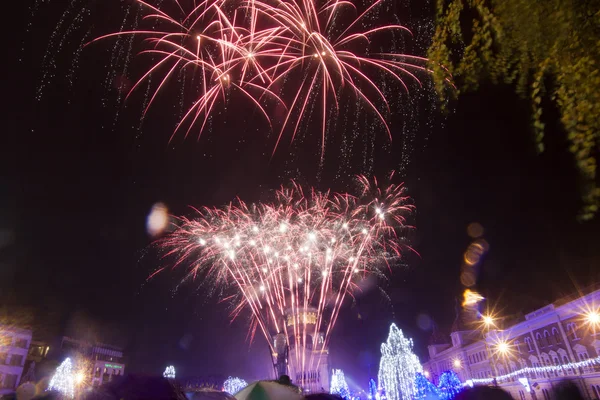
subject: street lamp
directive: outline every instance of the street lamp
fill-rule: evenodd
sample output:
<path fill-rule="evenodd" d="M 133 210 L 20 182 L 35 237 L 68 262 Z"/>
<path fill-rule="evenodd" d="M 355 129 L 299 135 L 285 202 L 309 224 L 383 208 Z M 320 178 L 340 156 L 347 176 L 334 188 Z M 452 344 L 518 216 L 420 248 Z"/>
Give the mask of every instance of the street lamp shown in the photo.
<path fill-rule="evenodd" d="M 488 315 L 483 315 L 482 318 L 484 324 L 488 329 L 490 326 L 494 326 L 494 320 L 492 316 Z"/>
<path fill-rule="evenodd" d="M 507 352 L 508 354 L 510 350 L 509 345 L 506 341 L 502 341 L 498 343 L 496 347 L 499 354 L 503 356 L 507 355 Z"/>
<path fill-rule="evenodd" d="M 600 313 L 597 311 L 589 311 L 585 316 L 586 320 L 588 323 L 588 324 L 596 326 L 596 325 L 600 324 Z"/>
<path fill-rule="evenodd" d="M 75 382 L 78 386 L 79 385 L 85 380 L 85 373 L 81 371 L 75 375 Z"/>

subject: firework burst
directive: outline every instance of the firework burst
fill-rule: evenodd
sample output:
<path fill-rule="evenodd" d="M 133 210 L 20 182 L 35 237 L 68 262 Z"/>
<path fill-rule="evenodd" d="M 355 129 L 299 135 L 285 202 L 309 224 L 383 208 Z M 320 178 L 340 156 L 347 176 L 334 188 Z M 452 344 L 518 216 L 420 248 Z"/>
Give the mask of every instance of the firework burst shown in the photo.
<path fill-rule="evenodd" d="M 159 242 L 167 257 L 175 257 L 174 267 L 180 265 L 188 267 L 187 278 L 209 280 L 213 286 L 234 288 L 236 295 L 231 315 L 234 319 L 246 308 L 251 310 L 252 318 L 251 337 L 260 328 L 270 344 L 273 332 L 284 333 L 289 343 L 291 338 L 304 346 L 309 337 L 316 341 L 310 344 L 316 349 L 317 332 L 324 332 L 324 342 L 317 345 L 326 347 L 341 306 L 346 296 L 352 296 L 362 279 L 372 275 L 379 276 L 393 264 L 389 262 L 400 257 L 405 249 L 404 235 L 410 227 L 405 224 L 405 218 L 413 209 L 402 185 L 391 184 L 385 188 L 375 188 L 376 182 L 360 177 L 362 188 L 359 195 L 322 193 L 312 189 L 306 190 L 296 183 L 277 191 L 273 202 L 248 205 L 240 200 L 223 208 L 202 208 L 194 218 L 180 218 L 175 230 Z M 299 323 L 290 324 L 283 323 L 286 315 L 300 315 L 300 310 L 316 309 L 315 332 L 297 332 L 307 325 Z M 313 360 L 294 360 L 302 369 Z"/>
<path fill-rule="evenodd" d="M 195 126 L 200 134 L 218 103 L 225 102 L 234 92 L 243 97 L 260 112 L 278 134 L 274 153 L 286 132 L 291 131 L 290 142 L 296 136 L 300 122 L 307 117 L 314 105 L 318 105 L 321 115 L 322 153 L 325 147 L 328 117 L 339 115 L 339 105 L 343 96 L 351 96 L 375 113 L 391 137 L 385 115 L 390 113 L 388 101 L 380 84 L 384 76 L 398 83 L 402 89 L 408 91 L 407 79 L 421 84 L 416 74 L 425 71 L 425 58 L 392 52 L 372 52 L 369 47 L 374 36 L 386 34 L 393 36 L 395 31 L 411 33 L 406 27 L 396 24 L 369 26 L 366 21 L 381 7 L 384 0 L 368 0 L 365 10 L 359 10 L 352 2 L 344 0 L 208 0 L 201 1 L 181 0 L 160 1 L 153 5 L 150 0 L 136 0 L 147 13 L 144 19 L 150 22 L 149 28 L 118 32 L 103 36 L 95 40 L 128 35 L 144 37 L 142 54 L 149 55 L 153 61 L 131 90 L 134 90 L 153 75 L 160 76 L 145 112 L 168 82 L 183 72 L 189 72 L 196 92 L 193 102 L 184 114 L 173 134 L 183 130 L 188 135 Z M 273 118 L 269 112 L 268 102 L 284 110 L 282 118 Z"/>

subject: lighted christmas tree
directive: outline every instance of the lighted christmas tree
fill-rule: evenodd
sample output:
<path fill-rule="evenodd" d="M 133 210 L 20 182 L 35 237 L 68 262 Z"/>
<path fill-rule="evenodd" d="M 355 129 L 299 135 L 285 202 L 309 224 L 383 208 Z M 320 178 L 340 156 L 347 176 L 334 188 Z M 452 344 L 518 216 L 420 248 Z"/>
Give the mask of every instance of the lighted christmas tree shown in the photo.
<path fill-rule="evenodd" d="M 384 389 L 388 400 L 412 400 L 415 394 L 415 375 L 423 371 L 418 358 L 412 351 L 413 347 L 412 339 L 404 337 L 402 332 L 395 324 L 391 324 L 390 331 L 386 343 L 382 343 L 381 348 L 381 357 L 378 378 L 380 386 Z"/>
<path fill-rule="evenodd" d="M 73 398 L 74 394 L 74 377 L 72 365 L 70 358 L 66 358 L 59 366 L 56 370 L 49 383 L 47 391 L 56 391 L 60 393 L 64 396 L 69 398 Z"/>
<path fill-rule="evenodd" d="M 224 391 L 232 395 L 234 395 L 243 389 L 247 386 L 248 386 L 247 382 L 243 379 L 235 377 L 229 377 L 224 383 L 223 387 Z"/>
<path fill-rule="evenodd" d="M 439 397 L 439 392 L 437 387 L 431 382 L 421 373 L 417 373 L 415 380 L 415 386 L 416 392 L 414 398 L 417 400 L 426 399 L 434 397 L 435 398 Z"/>
<path fill-rule="evenodd" d="M 163 377 L 169 379 L 175 379 L 176 373 L 175 375 L 175 370 L 174 366 L 170 365 L 165 370 L 163 374 Z"/>
<path fill-rule="evenodd" d="M 441 374 L 439 381 L 438 387 L 440 394 L 440 398 L 444 400 L 449 400 L 453 398 L 462 390 L 463 386 L 460 380 L 457 375 L 454 371 L 446 371 Z"/>
<path fill-rule="evenodd" d="M 333 370 L 330 387 L 330 393 L 338 395 L 345 399 L 350 399 L 350 393 L 349 388 L 345 379 L 345 375 L 341 369 Z"/>

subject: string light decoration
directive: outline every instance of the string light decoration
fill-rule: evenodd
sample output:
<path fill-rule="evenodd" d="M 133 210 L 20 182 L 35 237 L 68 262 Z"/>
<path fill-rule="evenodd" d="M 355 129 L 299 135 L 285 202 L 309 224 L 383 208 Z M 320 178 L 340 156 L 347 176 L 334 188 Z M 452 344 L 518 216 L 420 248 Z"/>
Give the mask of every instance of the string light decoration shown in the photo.
<path fill-rule="evenodd" d="M 163 377 L 169 379 L 175 379 L 176 375 L 175 369 L 174 366 L 170 365 L 171 366 L 167 366 L 163 374 Z"/>
<path fill-rule="evenodd" d="M 377 385 L 374 379 L 370 379 L 369 384 L 369 390 L 368 399 L 371 400 L 376 399 L 377 397 L 378 392 L 377 389 Z"/>
<path fill-rule="evenodd" d="M 425 377 L 425 375 L 421 373 L 417 373 L 415 380 L 415 386 L 416 392 L 414 396 L 415 400 L 423 399 L 427 398 L 431 396 L 439 397 L 439 391 L 437 387 Z"/>
<path fill-rule="evenodd" d="M 600 365 L 600 357 L 595 358 L 573 363 L 558 365 L 539 367 L 526 367 L 521 369 L 495 378 L 497 382 L 505 381 L 520 375 L 564 372 L 569 369 L 575 370 L 580 368 Z M 478 384 L 487 385 L 493 383 L 494 378 L 486 378 L 484 379 L 473 379 L 466 381 L 465 385 L 473 386 Z"/>
<path fill-rule="evenodd" d="M 344 372 L 340 369 L 335 369 L 332 374 L 330 388 L 330 393 L 337 395 L 345 399 L 350 399 L 350 393 L 348 385 L 345 379 Z"/>
<path fill-rule="evenodd" d="M 72 363 L 70 358 L 66 358 L 59 366 L 56 370 L 49 383 L 47 391 L 55 391 L 61 393 L 65 397 L 70 398 L 74 398 L 74 388 L 75 384 Z"/>
<path fill-rule="evenodd" d="M 453 399 L 456 395 L 462 391 L 463 385 L 457 375 L 454 371 L 444 371 L 440 376 L 438 388 L 439 390 L 439 395 L 442 400 L 448 400 Z"/>
<path fill-rule="evenodd" d="M 230 377 L 224 381 L 223 390 L 228 393 L 232 395 L 234 395 L 240 391 L 248 385 L 246 381 L 243 379 L 236 377 Z"/>
<path fill-rule="evenodd" d="M 413 340 L 405 337 L 400 329 L 394 323 L 390 327 L 389 335 L 386 342 L 381 344 L 381 357 L 378 378 L 380 385 L 385 391 L 388 400 L 412 400 L 416 392 L 415 387 L 415 377 L 417 373 L 422 373 L 422 367 L 417 356 L 413 352 Z"/>

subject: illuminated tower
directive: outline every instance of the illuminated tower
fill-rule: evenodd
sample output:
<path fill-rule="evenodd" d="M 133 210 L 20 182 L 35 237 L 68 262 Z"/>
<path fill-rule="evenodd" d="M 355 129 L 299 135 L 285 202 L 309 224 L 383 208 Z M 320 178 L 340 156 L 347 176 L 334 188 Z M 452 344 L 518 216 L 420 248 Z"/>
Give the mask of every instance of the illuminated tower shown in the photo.
<path fill-rule="evenodd" d="M 325 345 L 324 332 L 316 331 L 317 319 L 317 310 L 310 307 L 302 309 L 288 310 L 285 316 L 285 328 L 286 334 L 279 334 L 274 337 L 275 360 L 275 368 L 278 374 L 286 370 L 284 363 L 287 363 L 287 372 L 294 384 L 302 387 L 305 391 L 314 393 L 323 392 L 329 392 L 329 370 L 328 349 Z"/>

